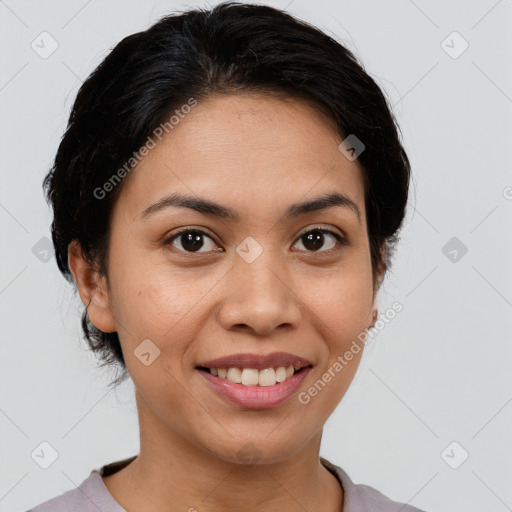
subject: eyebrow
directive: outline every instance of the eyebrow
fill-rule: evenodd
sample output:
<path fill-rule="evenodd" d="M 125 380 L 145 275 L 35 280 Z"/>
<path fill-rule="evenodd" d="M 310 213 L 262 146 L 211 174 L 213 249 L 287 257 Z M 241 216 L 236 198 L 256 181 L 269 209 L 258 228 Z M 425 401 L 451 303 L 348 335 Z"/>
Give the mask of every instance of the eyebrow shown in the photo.
<path fill-rule="evenodd" d="M 137 217 L 142 220 L 164 209 L 172 207 L 178 207 L 187 208 L 206 215 L 226 219 L 236 222 L 240 220 L 240 215 L 235 211 L 229 208 L 207 199 L 184 195 L 177 193 L 162 198 L 142 211 Z M 357 216 L 359 223 L 361 222 L 361 213 L 356 203 L 347 196 L 338 192 L 323 195 L 308 201 L 293 204 L 289 206 L 281 218 L 281 222 L 294 219 L 302 215 L 334 207 L 339 207 L 353 211 Z"/>

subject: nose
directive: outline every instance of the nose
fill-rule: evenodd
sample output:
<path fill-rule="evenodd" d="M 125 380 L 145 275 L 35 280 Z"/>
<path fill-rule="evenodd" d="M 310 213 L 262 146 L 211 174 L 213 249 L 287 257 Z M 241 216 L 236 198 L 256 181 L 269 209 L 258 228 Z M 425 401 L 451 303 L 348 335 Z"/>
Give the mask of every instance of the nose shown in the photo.
<path fill-rule="evenodd" d="M 290 279 L 289 272 L 285 272 L 282 267 L 273 263 L 262 255 L 252 263 L 248 263 L 241 258 L 238 259 L 224 280 L 222 293 L 224 298 L 217 308 L 218 320 L 224 329 L 231 331 L 240 331 L 259 336 L 269 336 L 274 330 L 281 329 L 293 330 L 297 328 L 302 318 L 302 311 L 301 302 L 294 289 L 293 283 Z"/>

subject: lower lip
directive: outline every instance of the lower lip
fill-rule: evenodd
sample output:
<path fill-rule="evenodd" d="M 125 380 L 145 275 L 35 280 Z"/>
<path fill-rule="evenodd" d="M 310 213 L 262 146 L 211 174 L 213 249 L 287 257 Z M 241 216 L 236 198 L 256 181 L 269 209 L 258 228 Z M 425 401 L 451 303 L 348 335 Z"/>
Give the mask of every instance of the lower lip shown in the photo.
<path fill-rule="evenodd" d="M 279 406 L 292 396 L 312 368 L 306 367 L 281 383 L 270 386 L 245 385 L 231 382 L 224 378 L 217 377 L 204 370 L 198 370 L 203 377 L 213 388 L 217 392 L 232 403 L 240 407 L 248 409 L 260 409 L 273 408 Z"/>

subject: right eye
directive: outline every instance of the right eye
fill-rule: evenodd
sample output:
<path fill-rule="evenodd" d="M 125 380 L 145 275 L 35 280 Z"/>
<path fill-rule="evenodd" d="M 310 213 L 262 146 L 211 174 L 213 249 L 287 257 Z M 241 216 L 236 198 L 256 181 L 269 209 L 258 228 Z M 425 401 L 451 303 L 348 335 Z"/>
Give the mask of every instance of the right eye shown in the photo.
<path fill-rule="evenodd" d="M 209 235 L 202 230 L 190 228 L 183 228 L 176 233 L 175 233 L 165 240 L 164 245 L 173 245 L 175 248 L 174 241 L 180 242 L 181 247 L 176 247 L 181 251 L 186 253 L 205 252 L 210 252 L 208 251 L 199 251 L 205 244 L 204 237 L 208 238 L 213 244 L 215 247 L 215 243 Z"/>

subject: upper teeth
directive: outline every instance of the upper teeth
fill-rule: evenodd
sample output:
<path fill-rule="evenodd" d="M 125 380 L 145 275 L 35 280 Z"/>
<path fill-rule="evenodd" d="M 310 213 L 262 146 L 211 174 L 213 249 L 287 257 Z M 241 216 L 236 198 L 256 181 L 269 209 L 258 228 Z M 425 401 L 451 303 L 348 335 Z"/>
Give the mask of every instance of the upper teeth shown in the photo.
<path fill-rule="evenodd" d="M 249 385 L 270 386 L 283 381 L 294 375 L 294 366 L 287 366 L 289 367 L 268 368 L 260 370 L 249 368 L 243 368 L 243 369 L 235 367 L 229 368 L 211 368 L 210 370 L 211 374 L 220 378 L 227 378 L 227 380 L 236 383 L 240 383 L 244 385 Z"/>

